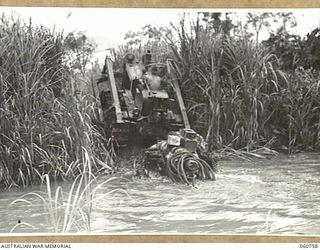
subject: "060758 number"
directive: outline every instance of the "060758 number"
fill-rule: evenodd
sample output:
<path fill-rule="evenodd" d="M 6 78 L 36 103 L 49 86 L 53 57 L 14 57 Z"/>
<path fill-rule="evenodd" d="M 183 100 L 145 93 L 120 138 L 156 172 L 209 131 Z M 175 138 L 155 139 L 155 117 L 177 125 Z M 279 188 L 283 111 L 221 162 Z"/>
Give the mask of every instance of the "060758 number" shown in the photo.
<path fill-rule="evenodd" d="M 312 243 L 314 244 L 300 244 L 300 248 L 305 249 L 311 249 L 309 248 L 313 249 L 317 249 L 318 248 L 318 244 Z"/>

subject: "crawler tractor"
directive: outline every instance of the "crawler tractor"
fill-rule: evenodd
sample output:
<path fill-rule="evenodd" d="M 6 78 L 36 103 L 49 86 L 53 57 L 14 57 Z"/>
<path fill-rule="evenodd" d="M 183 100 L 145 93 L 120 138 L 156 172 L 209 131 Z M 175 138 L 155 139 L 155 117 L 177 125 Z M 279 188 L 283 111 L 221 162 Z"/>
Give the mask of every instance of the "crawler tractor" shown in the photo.
<path fill-rule="evenodd" d="M 98 80 L 98 84 L 106 134 L 112 137 L 119 146 L 127 145 L 130 141 L 140 139 L 146 142 L 154 142 L 160 139 L 165 139 L 169 131 L 176 131 L 182 128 L 190 129 L 188 118 L 178 82 L 175 73 L 173 64 L 169 61 L 165 63 L 157 63 L 153 61 L 152 55 L 149 50 L 142 58 L 142 61 L 138 61 L 135 55 L 131 53 L 125 55 L 123 63 L 122 72 L 114 72 L 112 60 L 107 56 L 104 68 L 102 72 L 102 77 Z"/>
<path fill-rule="evenodd" d="M 172 61 L 168 60 L 164 63 L 154 62 L 151 52 L 147 51 L 140 62 L 133 53 L 126 54 L 123 59 L 122 72 L 114 72 L 112 60 L 107 56 L 101 78 L 97 81 L 103 114 L 106 135 L 114 140 L 117 146 L 125 146 L 129 143 L 152 143 L 159 142 L 145 151 L 145 160 L 144 168 L 149 171 L 155 171 L 170 177 L 173 181 L 193 182 L 195 178 L 206 179 L 214 179 L 215 163 L 207 157 L 206 148 L 203 138 L 192 130 L 190 126 L 181 92 L 177 74 L 177 69 Z"/>

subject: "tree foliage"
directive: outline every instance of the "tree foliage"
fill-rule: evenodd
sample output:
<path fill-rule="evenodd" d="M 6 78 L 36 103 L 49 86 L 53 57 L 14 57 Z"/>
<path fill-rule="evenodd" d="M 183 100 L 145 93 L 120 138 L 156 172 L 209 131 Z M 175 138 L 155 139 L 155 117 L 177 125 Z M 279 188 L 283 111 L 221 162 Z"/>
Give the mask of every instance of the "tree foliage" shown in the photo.
<path fill-rule="evenodd" d="M 96 48 L 97 45 L 94 42 L 90 40 L 84 32 L 80 31 L 76 33 L 72 32 L 67 35 L 64 40 L 64 46 L 66 49 L 66 56 L 69 66 L 73 69 L 78 70 L 83 74 L 85 74 L 86 66 L 89 64 L 92 57 L 92 54 Z"/>

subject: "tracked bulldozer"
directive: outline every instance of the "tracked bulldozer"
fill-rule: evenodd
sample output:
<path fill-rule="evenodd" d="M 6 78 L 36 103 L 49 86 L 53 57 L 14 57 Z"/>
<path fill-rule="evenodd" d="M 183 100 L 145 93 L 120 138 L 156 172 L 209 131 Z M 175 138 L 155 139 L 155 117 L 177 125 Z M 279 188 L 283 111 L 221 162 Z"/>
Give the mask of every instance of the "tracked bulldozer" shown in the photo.
<path fill-rule="evenodd" d="M 126 54 L 123 61 L 122 72 L 115 72 L 113 68 L 113 61 L 108 57 L 106 58 L 102 76 L 98 81 L 99 92 L 105 127 L 105 131 L 107 135 L 113 138 L 117 145 L 122 146 L 127 145 L 130 141 L 140 139 L 144 141 L 150 142 L 165 138 L 170 131 L 176 131 L 182 128 L 190 129 L 190 126 L 173 63 L 169 60 L 164 63 L 158 63 L 153 61 L 152 55 L 149 50 L 143 57 L 141 61 L 137 60 L 136 56 L 131 53 Z"/>
<path fill-rule="evenodd" d="M 118 147 L 140 142 L 150 144 L 157 143 L 145 150 L 144 168 L 150 171 L 155 171 L 167 176 L 173 180 L 189 183 L 197 178 L 204 179 L 214 179 L 215 163 L 208 158 L 206 144 L 201 136 L 191 129 L 182 95 L 176 66 L 172 60 L 168 60 L 164 63 L 155 62 L 151 53 L 147 51 L 140 61 L 133 53 L 129 53 L 124 56 L 121 71 L 114 71 L 111 57 L 106 58 L 101 78 L 97 81 L 98 85 L 106 135 L 112 139 Z"/>

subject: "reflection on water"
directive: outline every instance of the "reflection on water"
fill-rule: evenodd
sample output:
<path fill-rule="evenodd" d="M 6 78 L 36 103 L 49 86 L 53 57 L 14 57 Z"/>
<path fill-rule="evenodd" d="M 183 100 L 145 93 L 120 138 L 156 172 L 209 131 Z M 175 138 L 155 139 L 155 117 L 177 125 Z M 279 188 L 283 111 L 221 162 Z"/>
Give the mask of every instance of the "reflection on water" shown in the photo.
<path fill-rule="evenodd" d="M 91 218 L 92 233 L 198 233 L 231 234 L 297 234 L 320 235 L 320 156 L 313 154 L 302 154 L 289 157 L 283 156 L 271 160 L 248 162 L 220 162 L 220 170 L 215 181 L 199 182 L 196 187 L 174 184 L 164 179 L 119 179 L 112 181 L 100 189 L 96 197 Z M 19 203 L 8 209 L 8 204 L 27 192 L 38 190 L 41 187 L 34 187 L 29 190 L 0 193 L 0 233 L 7 233 L 16 225 L 18 220 L 32 225 L 34 229 L 23 225 L 15 232 L 46 232 L 48 226 L 44 216 L 42 203 L 34 197 L 32 204 Z M 126 190 L 128 195 L 119 191 L 108 196 L 103 195 L 116 187 Z M 64 184 L 63 190 L 66 190 L 70 184 Z M 106 180 L 109 176 L 101 177 L 101 181 Z"/>

